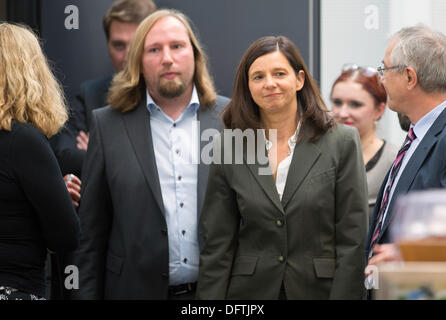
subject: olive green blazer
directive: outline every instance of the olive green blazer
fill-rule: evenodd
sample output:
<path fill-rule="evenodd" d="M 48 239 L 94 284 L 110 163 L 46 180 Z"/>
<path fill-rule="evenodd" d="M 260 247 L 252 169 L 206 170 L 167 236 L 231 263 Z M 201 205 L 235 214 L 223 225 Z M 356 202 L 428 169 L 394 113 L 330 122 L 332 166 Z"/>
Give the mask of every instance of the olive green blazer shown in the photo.
<path fill-rule="evenodd" d="M 259 163 L 246 164 L 246 152 L 243 164 L 211 164 L 207 190 L 200 225 L 203 238 L 197 292 L 197 299 L 277 299 L 283 283 L 287 299 L 362 299 L 364 287 L 365 245 L 368 209 L 366 176 L 357 129 L 337 124 L 314 143 L 304 139 L 296 145 L 287 178 L 283 197 L 280 201 L 272 175 L 259 175 Z M 223 160 L 226 149 L 221 151 Z"/>

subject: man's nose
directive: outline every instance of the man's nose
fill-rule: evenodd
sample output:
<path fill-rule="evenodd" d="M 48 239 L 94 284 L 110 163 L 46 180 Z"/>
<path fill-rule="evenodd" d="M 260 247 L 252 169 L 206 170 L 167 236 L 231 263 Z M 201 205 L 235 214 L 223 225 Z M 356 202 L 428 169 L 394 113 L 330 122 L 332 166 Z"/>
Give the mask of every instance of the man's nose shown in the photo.
<path fill-rule="evenodd" d="M 172 64 L 173 62 L 173 61 L 170 49 L 165 49 L 164 51 L 163 49 L 162 62 L 164 64 Z"/>

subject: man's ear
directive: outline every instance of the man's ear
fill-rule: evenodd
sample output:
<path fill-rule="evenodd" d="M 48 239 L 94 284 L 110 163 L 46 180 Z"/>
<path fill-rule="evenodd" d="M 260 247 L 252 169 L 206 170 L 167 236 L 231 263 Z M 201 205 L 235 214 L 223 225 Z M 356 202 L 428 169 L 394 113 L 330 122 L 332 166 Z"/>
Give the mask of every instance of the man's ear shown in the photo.
<path fill-rule="evenodd" d="M 414 89 L 418 83 L 418 77 L 416 71 L 411 67 L 406 67 L 404 71 L 407 83 L 407 89 L 410 90 Z"/>

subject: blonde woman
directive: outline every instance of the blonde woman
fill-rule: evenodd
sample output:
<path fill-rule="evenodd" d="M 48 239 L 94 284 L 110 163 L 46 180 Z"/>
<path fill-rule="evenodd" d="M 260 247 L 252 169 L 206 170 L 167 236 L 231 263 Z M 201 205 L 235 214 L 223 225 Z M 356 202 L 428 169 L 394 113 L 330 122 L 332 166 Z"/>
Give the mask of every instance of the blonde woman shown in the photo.
<path fill-rule="evenodd" d="M 67 113 L 61 89 L 49 68 L 36 36 L 25 27 L 1 22 L 0 27 L 0 300 L 33 299 L 41 299 L 45 294 L 44 267 L 47 251 L 58 252 L 73 250 L 78 246 L 80 232 L 79 222 L 56 159 L 51 149 L 47 139 L 59 131 L 67 119 Z"/>

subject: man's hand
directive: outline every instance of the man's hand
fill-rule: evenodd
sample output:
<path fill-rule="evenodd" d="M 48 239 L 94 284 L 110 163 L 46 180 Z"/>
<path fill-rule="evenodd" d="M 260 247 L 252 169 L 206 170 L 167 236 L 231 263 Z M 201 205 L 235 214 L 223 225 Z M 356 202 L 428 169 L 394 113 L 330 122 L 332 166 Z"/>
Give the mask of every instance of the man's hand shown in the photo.
<path fill-rule="evenodd" d="M 84 131 L 80 131 L 77 137 L 76 136 L 77 144 L 77 148 L 81 150 L 85 150 L 86 151 L 88 147 L 89 137 L 89 133 L 85 133 Z"/>
<path fill-rule="evenodd" d="M 402 261 L 402 256 L 401 258 L 400 252 L 396 244 L 383 244 L 381 245 L 377 244 L 374 248 L 374 253 L 373 257 L 369 260 L 368 265 L 376 265 L 382 262 L 397 261 Z"/>
<path fill-rule="evenodd" d="M 81 197 L 80 193 L 81 189 L 81 181 L 79 178 L 72 174 L 68 174 L 64 176 L 64 180 L 69 194 L 71 198 L 73 204 L 75 208 L 79 208 L 79 202 Z"/>

